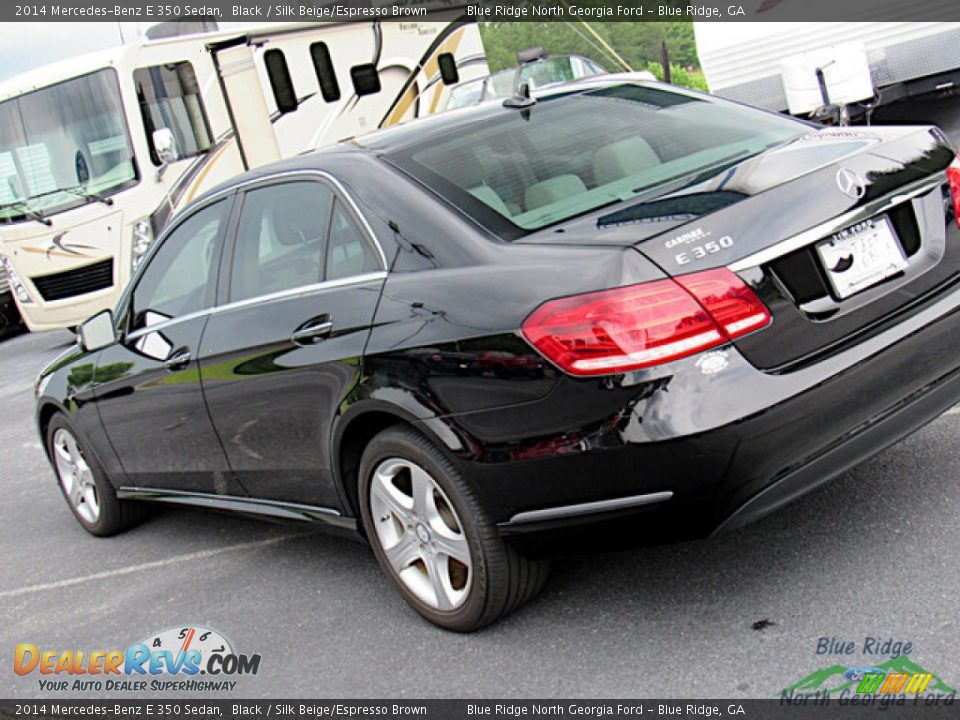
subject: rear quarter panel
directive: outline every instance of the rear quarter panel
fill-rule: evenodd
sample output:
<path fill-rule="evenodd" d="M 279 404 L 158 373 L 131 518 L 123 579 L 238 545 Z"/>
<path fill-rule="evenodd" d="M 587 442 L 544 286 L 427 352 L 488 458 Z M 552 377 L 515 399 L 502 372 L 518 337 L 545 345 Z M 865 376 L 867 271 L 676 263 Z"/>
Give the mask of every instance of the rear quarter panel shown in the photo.
<path fill-rule="evenodd" d="M 408 416 L 422 419 L 523 404 L 547 396 L 560 373 L 526 343 L 519 331 L 525 318 L 545 300 L 661 278 L 663 273 L 631 247 L 548 244 L 531 245 L 502 242 L 404 175 L 368 154 L 358 155 L 358 160 L 338 167 L 385 249 L 390 268 L 365 352 L 365 382 L 360 396 L 401 407 Z"/>

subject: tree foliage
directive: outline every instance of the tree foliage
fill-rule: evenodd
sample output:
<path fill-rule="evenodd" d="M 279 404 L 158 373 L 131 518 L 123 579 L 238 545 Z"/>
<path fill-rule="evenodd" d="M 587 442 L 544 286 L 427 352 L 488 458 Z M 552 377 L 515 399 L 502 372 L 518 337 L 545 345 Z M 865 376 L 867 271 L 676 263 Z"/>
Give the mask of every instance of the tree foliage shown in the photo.
<path fill-rule="evenodd" d="M 623 70 L 618 62 L 591 34 L 580 22 L 485 22 L 480 27 L 491 71 L 495 72 L 516 65 L 516 51 L 535 46 L 543 46 L 550 55 L 575 54 L 590 58 L 612 71 Z M 681 70 L 688 66 L 698 66 L 692 22 L 594 22 L 589 25 L 599 35 L 635 70 L 646 69 L 654 63 L 660 64 L 662 43 L 666 42 L 671 64 L 683 72 L 673 73 L 673 82 L 698 86 L 703 81 L 699 74 L 692 75 Z"/>

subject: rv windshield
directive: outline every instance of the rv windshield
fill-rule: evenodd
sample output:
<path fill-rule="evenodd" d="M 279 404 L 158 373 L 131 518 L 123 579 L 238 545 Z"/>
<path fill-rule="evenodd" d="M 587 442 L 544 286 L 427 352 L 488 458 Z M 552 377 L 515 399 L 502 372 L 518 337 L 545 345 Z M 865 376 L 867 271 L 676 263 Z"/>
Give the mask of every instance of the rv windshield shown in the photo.
<path fill-rule="evenodd" d="M 91 202 L 95 202 L 136 183 L 138 176 L 122 106 L 116 72 L 111 69 L 104 69 L 0 102 L 0 223 L 11 223 L 44 217 Z"/>

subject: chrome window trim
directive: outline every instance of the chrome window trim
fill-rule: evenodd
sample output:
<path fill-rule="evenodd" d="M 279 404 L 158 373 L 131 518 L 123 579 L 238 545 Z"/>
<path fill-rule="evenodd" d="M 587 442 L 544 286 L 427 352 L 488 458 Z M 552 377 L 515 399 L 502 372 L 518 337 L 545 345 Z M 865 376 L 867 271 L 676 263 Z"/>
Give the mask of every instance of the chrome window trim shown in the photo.
<path fill-rule="evenodd" d="M 891 193 L 845 213 L 735 262 L 727 267 L 734 272 L 741 272 L 770 262 L 852 225 L 887 211 L 896 206 L 939 188 L 946 179 L 946 171 L 941 171 L 935 174 L 913 182 Z"/>
<path fill-rule="evenodd" d="M 382 268 L 385 272 L 388 268 L 386 256 L 369 222 L 350 193 L 337 178 L 324 170 L 305 168 L 294 170 L 288 170 L 252 178 L 223 189 L 204 199 L 204 204 L 217 198 L 243 190 L 251 185 L 268 184 L 274 179 L 293 178 L 313 175 L 322 178 L 331 184 L 347 202 L 353 212 L 360 221 L 364 231 L 368 236 L 379 258 Z"/>
<path fill-rule="evenodd" d="M 125 335 L 123 341 L 132 340 L 151 332 L 156 332 L 188 320 L 260 302 L 266 302 L 290 296 L 354 284 L 383 280 L 388 274 L 388 265 L 385 253 L 367 219 L 352 196 L 338 179 L 326 171 L 315 169 L 298 169 L 273 173 L 249 179 L 222 189 L 202 199 L 196 211 L 254 185 L 269 185 L 271 180 L 311 176 L 317 176 L 329 182 L 349 206 L 354 216 L 360 221 L 362 229 L 375 249 L 382 269 L 375 272 L 302 286 L 207 308 L 159 323 L 146 328 L 140 328 Z M 167 238 L 188 216 L 182 212 L 173 218 L 156 243 L 158 248 Z M 131 283 L 128 298 L 135 290 Z"/>
<path fill-rule="evenodd" d="M 200 199 L 190 206 L 192 211 L 188 213 L 183 209 L 168 219 L 164 228 L 152 241 L 137 268 L 132 273 L 122 290 L 119 298 L 112 310 L 114 314 L 115 326 L 118 334 L 125 337 L 120 321 L 127 322 L 126 314 L 130 309 L 133 294 L 138 286 L 147 267 L 168 237 L 191 217 L 206 208 L 222 201 L 230 204 L 225 221 L 229 225 L 230 220 L 233 209 L 233 192 L 219 191 L 209 197 Z"/>
<path fill-rule="evenodd" d="M 149 333 L 161 331 L 168 328 L 173 327 L 180 323 L 200 317 L 206 316 L 210 314 L 214 308 L 207 308 L 202 310 L 193 312 L 182 316 L 164 321 L 148 327 L 139 328 L 125 335 L 119 342 L 132 341 Z"/>
<path fill-rule="evenodd" d="M 158 332 L 182 322 L 200 317 L 233 310 L 247 306 L 307 294 L 314 292 L 352 285 L 357 285 L 386 279 L 388 274 L 385 270 L 356 276 L 291 288 L 287 290 L 279 291 L 208 308 L 165 321 L 148 327 L 138 329 L 126 335 L 124 340 L 133 340 L 151 332 Z"/>
<path fill-rule="evenodd" d="M 251 305 L 323 290 L 351 285 L 383 280 L 387 277 L 387 273 L 381 270 L 360 275 L 312 284 L 275 292 L 220 305 L 210 309 L 210 314 L 216 314 Z"/>

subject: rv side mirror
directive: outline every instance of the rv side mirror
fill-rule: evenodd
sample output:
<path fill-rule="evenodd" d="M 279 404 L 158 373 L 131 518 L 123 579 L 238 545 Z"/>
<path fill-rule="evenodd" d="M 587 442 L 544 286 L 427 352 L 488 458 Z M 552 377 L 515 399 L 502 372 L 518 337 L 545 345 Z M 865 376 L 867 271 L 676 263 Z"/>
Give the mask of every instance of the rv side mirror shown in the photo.
<path fill-rule="evenodd" d="M 164 164 L 168 164 L 178 160 L 178 154 L 176 146 L 176 141 L 172 131 L 169 128 L 163 127 L 155 130 L 152 134 L 152 139 L 154 148 L 160 160 Z"/>
<path fill-rule="evenodd" d="M 113 316 L 111 310 L 104 310 L 83 322 L 78 329 L 78 339 L 83 349 L 87 351 L 94 351 L 108 346 L 114 343 L 116 339 Z"/>
<path fill-rule="evenodd" d="M 458 83 L 460 79 L 455 57 L 450 52 L 439 54 L 437 60 L 442 80 L 445 85 L 454 85 Z"/>

